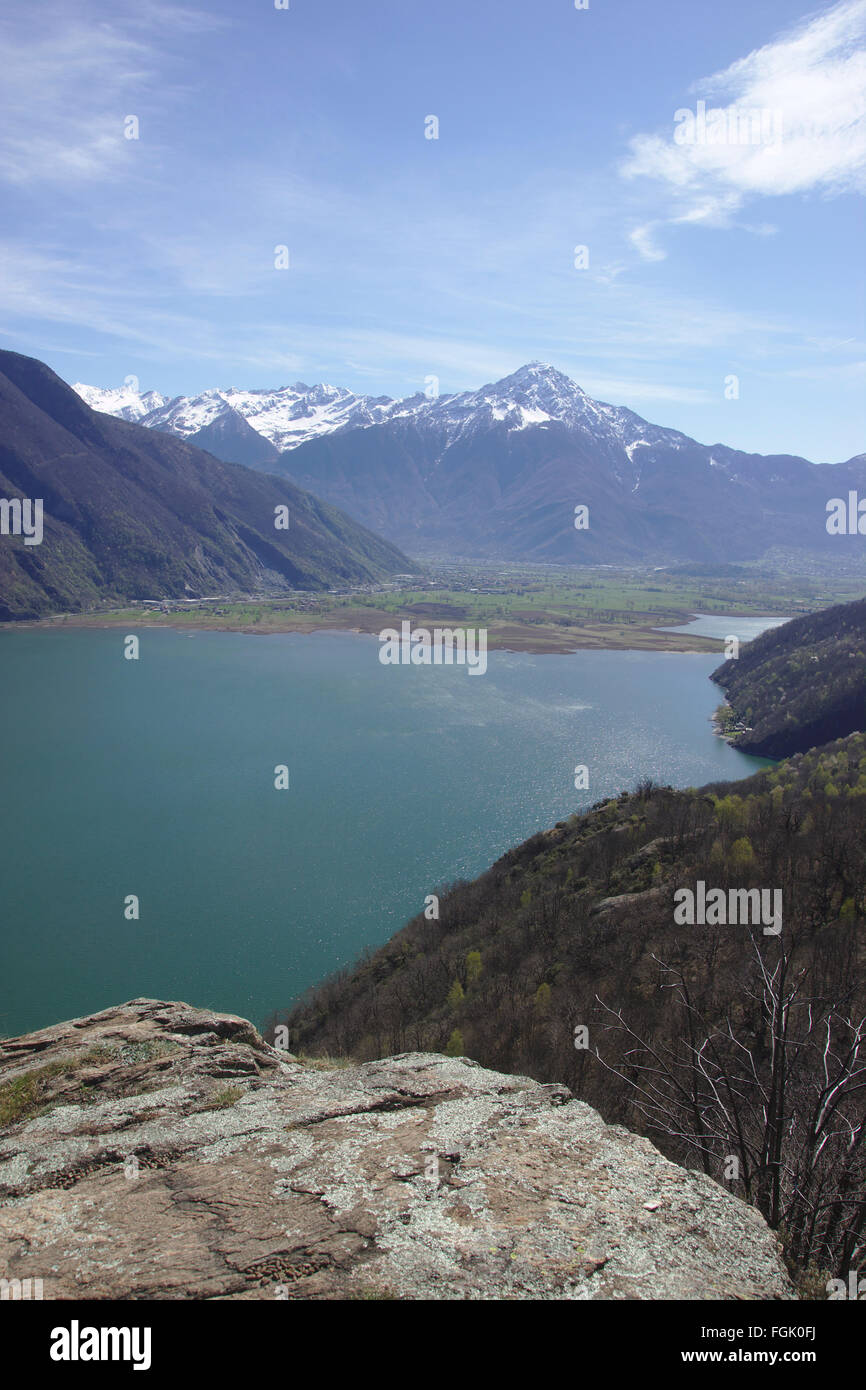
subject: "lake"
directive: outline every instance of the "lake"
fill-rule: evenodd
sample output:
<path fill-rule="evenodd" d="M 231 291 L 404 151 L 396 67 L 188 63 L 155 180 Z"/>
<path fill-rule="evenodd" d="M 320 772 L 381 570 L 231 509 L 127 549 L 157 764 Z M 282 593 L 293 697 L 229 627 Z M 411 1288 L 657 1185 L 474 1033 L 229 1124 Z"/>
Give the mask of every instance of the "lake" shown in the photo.
<path fill-rule="evenodd" d="M 694 614 L 689 624 L 658 628 L 660 632 L 687 632 L 693 635 L 718 638 L 723 641 L 730 635 L 737 636 L 743 644 L 752 640 L 763 632 L 788 622 L 791 618 L 771 616 L 716 615 Z"/>
<path fill-rule="evenodd" d="M 683 787 L 747 775 L 764 764 L 739 753 L 714 736 L 709 717 L 723 697 L 707 677 L 720 661 L 715 655 L 603 651 L 548 656 L 491 652 L 484 676 L 470 676 L 465 667 L 383 667 L 376 639 L 347 633 L 272 636 L 142 629 L 140 660 L 125 660 L 121 631 L 68 628 L 0 632 L 3 728 L 3 928 L 0 937 L 0 1033 L 15 1034 L 138 996 L 176 998 L 249 1017 L 256 1022 L 395 932 L 442 883 L 476 875 L 513 844 L 645 776 Z M 575 765 L 589 767 L 589 791 L 574 791 Z M 274 768 L 289 767 L 289 790 L 276 790 Z M 125 919 L 127 896 L 139 898 L 140 920 Z"/>

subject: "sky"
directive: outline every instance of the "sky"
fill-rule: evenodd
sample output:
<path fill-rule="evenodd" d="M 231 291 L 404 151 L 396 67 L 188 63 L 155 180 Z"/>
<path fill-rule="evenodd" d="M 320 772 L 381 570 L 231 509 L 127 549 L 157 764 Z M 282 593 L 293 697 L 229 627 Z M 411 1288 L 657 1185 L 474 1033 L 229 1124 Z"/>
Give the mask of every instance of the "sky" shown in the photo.
<path fill-rule="evenodd" d="M 802 7 L 797 0 L 591 0 L 579 10 L 573 0 L 287 0 L 213 0 L 204 7 L 147 0 L 32 0 L 0 18 L 0 346 L 41 358 L 66 380 L 117 388 L 129 377 L 166 395 L 323 381 L 373 395 L 405 396 L 436 376 L 441 392 L 475 389 L 533 360 L 550 362 L 594 395 L 707 442 L 837 462 L 866 448 L 863 195 L 866 190 L 866 0 Z"/>

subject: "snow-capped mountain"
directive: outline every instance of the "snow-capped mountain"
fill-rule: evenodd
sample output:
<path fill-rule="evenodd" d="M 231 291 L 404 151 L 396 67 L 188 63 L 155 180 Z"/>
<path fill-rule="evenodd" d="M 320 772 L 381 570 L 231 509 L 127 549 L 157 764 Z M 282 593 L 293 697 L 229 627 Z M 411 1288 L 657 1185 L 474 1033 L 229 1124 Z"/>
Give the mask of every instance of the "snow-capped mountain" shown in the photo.
<path fill-rule="evenodd" d="M 394 402 L 388 397 L 377 398 L 358 396 L 346 389 L 323 384 L 311 386 L 299 382 L 294 385 L 270 390 L 211 389 L 197 396 L 166 398 L 152 391 L 140 394 L 127 388 L 107 390 L 78 383 L 73 388 L 92 407 L 198 443 L 198 434 L 241 419 L 272 448 L 266 452 L 274 457 L 309 440 L 338 429 L 360 427 L 385 419 Z M 237 457 L 230 461 L 248 461 Z"/>
<path fill-rule="evenodd" d="M 680 440 L 684 446 L 690 440 L 676 431 L 652 425 L 630 410 L 594 400 L 568 376 L 548 364 L 533 361 L 498 382 L 487 384 L 476 391 L 444 396 L 432 401 L 418 395 L 393 404 L 387 419 L 422 419 L 427 426 L 441 428 L 448 445 L 471 438 L 477 432 L 500 426 L 509 434 L 558 424 L 568 430 L 589 430 L 600 443 L 625 452 L 629 465 L 634 465 L 634 451 L 665 439 L 675 448 Z M 639 479 L 639 462 L 631 472 Z"/>
<path fill-rule="evenodd" d="M 374 423 L 385 417 L 393 402 L 388 398 L 361 397 L 345 389 L 323 384 L 311 386 L 299 382 L 294 385 L 272 390 L 240 390 L 235 388 L 209 391 L 194 399 L 179 398 L 151 413 L 143 423 L 187 437 L 212 424 L 229 410 L 239 415 L 280 453 L 293 448 L 310 439 L 337 429 L 358 427 Z"/>
<path fill-rule="evenodd" d="M 165 405 L 167 399 L 154 390 L 142 393 L 128 385 L 115 389 L 107 389 L 80 384 L 74 384 L 73 388 L 92 409 L 138 423 L 145 423 L 147 416 Z"/>
<path fill-rule="evenodd" d="M 77 384 L 72 388 L 93 408 L 192 440 L 202 431 L 238 416 L 280 454 L 335 431 L 362 428 L 392 420 L 414 420 L 442 433 L 443 441 L 449 444 L 500 423 L 509 433 L 556 422 L 568 428 L 591 428 L 597 435 L 630 448 L 649 441 L 649 432 L 661 432 L 626 409 L 596 402 L 565 374 L 546 364 L 533 361 L 507 377 L 473 391 L 433 397 L 418 393 L 398 401 L 388 397 L 359 396 L 346 389 L 324 384 L 309 386 L 302 382 L 271 390 L 210 389 L 195 397 L 166 398 L 153 390 L 140 394 L 127 387 L 116 390 Z"/>
<path fill-rule="evenodd" d="M 452 440 L 471 431 L 502 422 L 509 431 L 557 422 L 569 428 L 588 427 L 599 433 L 621 438 L 628 420 L 640 421 L 632 412 L 595 401 L 566 375 L 551 366 L 535 361 L 497 382 L 488 384 L 475 391 L 445 396 L 429 401 L 418 395 L 393 404 L 388 418 L 416 417 L 423 413 L 431 423 L 442 423 L 450 430 Z"/>
<path fill-rule="evenodd" d="M 754 456 L 719 445 L 705 446 L 677 431 L 653 425 L 630 410 L 594 400 L 563 372 L 533 361 L 506 377 L 475 390 L 432 398 L 420 393 L 401 400 L 357 395 L 335 386 L 297 384 L 274 390 L 212 390 L 194 398 L 164 398 L 75 387 L 92 404 L 153 428 L 179 435 L 223 459 L 280 474 L 344 510 L 410 553 L 564 561 L 753 559 L 776 547 L 826 548 L 825 507 L 827 498 L 857 487 L 866 492 L 866 469 L 862 458 L 832 467 L 789 456 Z M 579 532 L 573 522 L 578 503 L 590 508 L 589 529 Z"/>
<path fill-rule="evenodd" d="M 340 430 L 299 446 L 274 465 L 303 487 L 341 507 L 412 554 L 583 563 L 754 560 L 774 549 L 826 550 L 834 542 L 825 529 L 827 498 L 866 485 L 866 468 L 861 458 L 833 467 L 790 456 L 755 456 L 720 445 L 706 446 L 677 431 L 657 426 L 627 409 L 594 400 L 563 373 L 535 361 L 496 383 L 432 401 L 417 396 L 394 404 L 383 420 L 360 429 Z M 576 526 L 576 508 L 588 507 L 588 527 Z"/>

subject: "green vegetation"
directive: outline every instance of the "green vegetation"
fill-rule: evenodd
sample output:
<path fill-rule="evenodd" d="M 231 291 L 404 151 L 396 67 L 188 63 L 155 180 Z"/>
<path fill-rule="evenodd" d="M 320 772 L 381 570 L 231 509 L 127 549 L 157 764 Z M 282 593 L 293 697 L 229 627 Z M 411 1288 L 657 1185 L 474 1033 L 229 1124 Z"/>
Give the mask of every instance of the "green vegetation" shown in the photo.
<path fill-rule="evenodd" d="M 494 567 L 475 565 L 431 565 L 422 585 L 417 576 L 385 584 L 319 594 L 298 591 L 272 598 L 166 599 L 117 608 L 93 606 L 87 614 L 63 615 L 46 621 L 130 628 L 154 625 L 196 629 L 228 629 L 260 634 L 327 629 L 350 629 L 375 634 L 406 619 L 416 626 L 486 627 L 489 648 L 546 652 L 569 651 L 591 647 L 721 652 L 719 640 L 657 630 L 688 623 L 693 612 L 751 615 L 799 615 L 863 591 L 863 580 L 836 576 L 796 578 L 783 572 L 770 576 L 765 570 L 728 566 L 720 574 L 675 570 L 549 567 L 544 569 L 502 564 Z"/>
<path fill-rule="evenodd" d="M 396 600 L 378 605 L 394 612 L 421 604 L 443 611 L 460 609 L 451 615 L 477 625 L 518 618 L 527 623 L 578 623 L 597 621 L 630 625 L 652 621 L 660 624 L 686 622 L 693 612 L 752 615 L 802 613 L 863 592 L 863 577 L 798 577 L 751 566 L 699 567 L 656 568 L 527 567 L 516 564 L 445 566 L 430 565 L 426 586 L 401 589 Z"/>
<path fill-rule="evenodd" d="M 342 1056 L 320 1055 L 312 1056 L 302 1053 L 293 1054 L 298 1063 L 313 1070 L 328 1071 L 336 1069 L 344 1069 L 353 1067 L 355 1063 L 353 1059 Z"/>
<path fill-rule="evenodd" d="M 480 952 L 476 951 L 469 951 L 466 957 L 466 977 L 467 985 L 471 985 L 475 983 L 481 974 L 482 968 L 482 958 Z"/>
<path fill-rule="evenodd" d="M 458 1007 L 465 997 L 465 993 L 459 980 L 455 980 L 452 985 L 447 997 L 447 1004 L 450 1009 L 454 1009 Z"/>
<path fill-rule="evenodd" d="M 31 1118 L 47 1109 L 52 1104 L 64 1103 L 66 1097 L 50 1095 L 49 1083 L 58 1078 L 70 1077 L 80 1068 L 112 1060 L 115 1056 L 114 1050 L 105 1045 L 99 1045 L 25 1072 L 0 1086 L 0 1126 L 6 1126 Z M 87 1100 L 86 1083 L 78 1088 L 78 1100 Z"/>
<path fill-rule="evenodd" d="M 471 1056 L 487 1067 L 565 1083 L 609 1119 L 648 1134 L 672 1159 L 694 1165 L 757 1205 L 784 1239 L 791 1267 L 801 1274 L 863 1261 L 866 1224 L 866 1121 L 844 1060 L 866 1044 L 866 734 L 855 735 L 762 771 L 743 782 L 679 791 L 646 783 L 543 832 L 509 852 L 476 881 L 440 890 L 440 920 L 417 916 L 383 948 L 321 986 L 287 1014 L 290 1039 L 310 1051 L 339 1052 L 363 1061 L 411 1049 Z M 701 882 L 728 890 L 779 889 L 784 903 L 782 934 L 765 934 L 753 924 L 680 926 L 673 919 L 674 892 Z M 830 1039 L 831 1084 L 839 1083 L 828 1125 L 817 1136 L 810 1127 L 823 1093 L 823 1048 Z M 736 1113 L 742 1132 L 732 1135 L 720 1108 L 728 1089 L 725 1114 Z M 589 1047 L 574 1046 L 578 1025 L 588 1028 Z M 739 1175 L 726 1179 L 725 1163 L 734 1153 Z"/>
<path fill-rule="evenodd" d="M 784 757 L 866 728 L 866 600 L 862 599 L 803 617 L 765 633 L 744 648 L 737 659 L 728 661 L 714 672 L 712 677 L 727 693 L 729 705 L 722 707 L 718 717 L 719 730 L 742 751 L 770 758 Z M 825 795 L 836 795 L 836 789 L 825 788 Z"/>
<path fill-rule="evenodd" d="M 35 1071 L 16 1078 L 0 1086 L 0 1125 L 5 1126 L 13 1124 L 35 1112 L 38 1107 L 40 1092 L 40 1078 Z"/>
<path fill-rule="evenodd" d="M 203 1108 L 209 1110 L 214 1110 L 228 1108 L 234 1105 L 244 1094 L 243 1088 L 232 1085 L 228 1085 L 215 1092 Z"/>

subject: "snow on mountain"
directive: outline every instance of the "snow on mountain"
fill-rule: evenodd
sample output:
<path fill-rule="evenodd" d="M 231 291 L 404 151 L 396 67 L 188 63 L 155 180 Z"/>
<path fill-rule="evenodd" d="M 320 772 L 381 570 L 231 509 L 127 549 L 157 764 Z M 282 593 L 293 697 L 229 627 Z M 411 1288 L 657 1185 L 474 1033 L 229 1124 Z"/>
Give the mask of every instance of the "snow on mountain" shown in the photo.
<path fill-rule="evenodd" d="M 503 424 L 509 434 L 535 427 L 560 426 L 570 431 L 587 431 L 603 452 L 611 472 L 619 483 L 630 485 L 633 491 L 639 486 L 642 468 L 640 459 L 635 460 L 636 449 L 662 445 L 678 450 L 692 442 L 680 432 L 653 425 L 628 409 L 596 401 L 564 373 L 546 364 L 534 360 L 498 382 L 487 384 L 476 391 L 444 396 L 431 402 L 417 396 L 395 404 L 388 418 L 411 417 L 441 427 L 441 451 L 479 431 Z"/>
<path fill-rule="evenodd" d="M 156 391 L 140 393 L 128 385 L 115 389 L 106 389 L 75 383 L 72 388 L 91 408 L 104 413 L 108 413 L 133 422 L 142 422 L 146 416 L 165 405 L 166 398 Z"/>
<path fill-rule="evenodd" d="M 518 430 L 557 421 L 569 427 L 599 421 L 601 408 L 567 376 L 546 364 L 532 362 L 497 382 L 486 384 L 477 390 L 439 397 L 433 400 L 415 396 L 394 404 L 389 418 L 412 416 L 443 427 L 450 442 L 478 429 L 504 422 L 508 430 Z"/>
<path fill-rule="evenodd" d="M 194 397 L 167 398 L 154 391 L 140 394 L 127 388 L 108 390 L 76 383 L 73 389 L 93 408 L 186 438 L 191 437 L 235 413 L 280 452 L 292 449 L 312 438 L 340 429 L 360 427 L 376 423 L 385 418 L 394 403 L 390 398 L 358 396 L 346 389 L 323 384 L 311 386 L 300 383 L 271 390 L 210 389 Z"/>
<path fill-rule="evenodd" d="M 388 398 L 360 397 L 345 389 L 322 384 L 313 386 L 298 382 L 293 386 L 270 390 L 242 390 L 235 388 L 206 392 L 195 398 L 177 398 L 142 422 L 147 425 L 188 436 L 213 423 L 221 415 L 232 409 L 280 452 L 294 448 L 310 439 L 339 429 L 357 427 L 375 423 L 384 418 L 393 402 Z"/>
<path fill-rule="evenodd" d="M 211 389 L 195 397 L 166 398 L 155 392 L 137 393 L 129 389 L 109 390 L 77 384 L 74 388 L 91 407 L 189 439 L 235 413 L 279 452 L 289 451 L 310 440 L 330 433 L 404 419 L 435 430 L 443 448 L 480 430 L 504 424 L 508 432 L 557 424 L 569 429 L 586 428 L 598 439 L 625 453 L 631 463 L 634 448 L 662 440 L 687 440 L 676 432 L 655 427 L 628 410 L 595 401 L 565 374 L 541 362 L 531 362 L 507 377 L 472 391 L 430 398 L 420 392 L 401 400 L 357 395 L 346 389 L 324 384 L 310 386 L 302 383 L 275 389 Z"/>
<path fill-rule="evenodd" d="M 206 391 L 195 397 L 164 397 L 78 386 L 79 394 L 95 406 L 185 438 L 217 458 L 288 477 L 295 484 L 343 511 L 411 554 L 466 557 L 593 563 L 755 559 L 767 552 L 768 536 L 802 534 L 807 549 L 825 545 L 826 470 L 792 455 L 763 457 L 693 440 L 678 431 L 654 425 L 628 409 L 594 399 L 560 370 L 532 361 L 506 377 L 472 390 L 432 398 L 420 392 L 401 400 L 357 395 L 339 387 L 298 383 L 276 389 Z M 841 466 L 839 490 L 864 487 L 862 459 Z M 592 527 L 578 533 L 573 523 L 577 502 L 590 508 Z"/>

